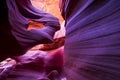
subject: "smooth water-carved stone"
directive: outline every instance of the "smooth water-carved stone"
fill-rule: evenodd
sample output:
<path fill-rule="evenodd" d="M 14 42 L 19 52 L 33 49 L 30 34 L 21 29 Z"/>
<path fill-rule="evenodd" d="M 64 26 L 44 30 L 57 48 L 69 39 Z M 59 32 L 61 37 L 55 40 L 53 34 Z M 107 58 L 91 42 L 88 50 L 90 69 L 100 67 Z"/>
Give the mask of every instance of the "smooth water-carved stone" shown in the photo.
<path fill-rule="evenodd" d="M 103 0 L 105 1 L 99 0 L 62 0 L 64 4 L 61 7 L 62 14 L 65 20 L 66 35 L 65 46 L 65 71 L 67 75 L 67 79 L 70 80 L 119 80 L 120 78 L 119 73 L 120 75 L 120 48 L 120 40 L 119 42 L 120 36 L 120 1 L 116 0 Z"/>

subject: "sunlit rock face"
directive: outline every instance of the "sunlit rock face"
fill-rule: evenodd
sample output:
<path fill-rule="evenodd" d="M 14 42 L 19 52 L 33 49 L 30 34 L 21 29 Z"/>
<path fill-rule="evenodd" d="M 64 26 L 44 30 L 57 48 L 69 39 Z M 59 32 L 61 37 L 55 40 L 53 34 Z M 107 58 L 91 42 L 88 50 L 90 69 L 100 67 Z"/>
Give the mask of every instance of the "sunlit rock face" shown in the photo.
<path fill-rule="evenodd" d="M 31 1 L 33 5 L 34 6 L 39 9 L 42 10 L 43 10 L 50 13 L 58 18 L 59 18 L 60 23 L 64 22 L 63 21 L 63 19 L 60 12 L 59 6 L 58 3 L 59 5 L 59 0 L 31 0 Z"/>
<path fill-rule="evenodd" d="M 59 21 L 61 24 L 61 29 L 55 33 L 54 38 L 57 38 L 65 36 L 65 31 L 63 19 L 61 15 L 59 6 L 58 3 L 59 5 L 59 0 L 30 0 L 33 6 L 40 10 L 42 10 L 51 14 L 55 16 L 59 19 Z M 28 30 L 35 29 L 40 29 L 40 25 L 41 27 L 40 23 L 38 23 L 32 22 L 32 23 L 28 28 Z M 35 46 L 31 49 L 34 50 L 40 49 L 41 46 L 43 47 L 44 45 L 40 45 L 42 44 Z"/>
<path fill-rule="evenodd" d="M 62 13 L 65 19 L 66 23 L 66 32 L 65 51 L 65 71 L 67 75 L 67 79 L 70 80 L 119 80 L 120 78 L 120 32 L 120 1 L 118 0 L 64 0 L 66 1 L 65 4 L 62 9 L 63 12 Z"/>

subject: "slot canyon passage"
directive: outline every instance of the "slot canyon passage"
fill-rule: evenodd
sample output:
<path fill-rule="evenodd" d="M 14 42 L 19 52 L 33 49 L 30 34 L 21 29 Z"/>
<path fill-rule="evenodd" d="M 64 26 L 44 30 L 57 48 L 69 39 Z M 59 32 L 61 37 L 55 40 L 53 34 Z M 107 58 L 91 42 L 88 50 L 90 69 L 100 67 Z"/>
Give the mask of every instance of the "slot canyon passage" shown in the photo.
<path fill-rule="evenodd" d="M 0 0 L 0 61 L 1 59 L 0 68 L 0 80 L 120 80 L 120 0 L 59 0 L 59 8 L 58 6 L 58 0 L 4 0 Z M 60 16 L 59 9 L 61 13 L 62 17 Z M 64 23 L 63 21 L 64 18 Z"/>

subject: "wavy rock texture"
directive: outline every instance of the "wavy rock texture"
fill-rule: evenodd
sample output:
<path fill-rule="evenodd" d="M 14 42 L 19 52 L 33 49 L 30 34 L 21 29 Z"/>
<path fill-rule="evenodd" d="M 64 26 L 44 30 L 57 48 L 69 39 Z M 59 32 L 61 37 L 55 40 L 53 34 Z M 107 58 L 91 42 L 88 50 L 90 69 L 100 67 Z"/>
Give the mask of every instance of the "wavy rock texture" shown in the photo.
<path fill-rule="evenodd" d="M 120 34 L 120 1 L 118 0 L 63 0 L 65 1 L 63 5 L 62 7 L 61 5 L 62 15 L 63 15 L 66 22 L 66 32 L 65 51 L 65 71 L 67 75 L 67 79 L 70 80 L 120 80 Z"/>
<path fill-rule="evenodd" d="M 64 68 L 67 79 L 68 80 L 120 80 L 120 32 L 120 1 L 118 0 L 64 0 L 63 4 L 64 3 L 61 7 L 62 14 L 65 20 L 66 32 L 65 51 L 65 58 Z M 28 75 L 25 73 L 27 75 L 21 75 L 22 80 L 30 79 L 30 78 L 34 80 L 33 73 L 30 75 Z M 58 78 L 48 78 L 51 80 L 59 80 L 60 78 L 56 77 Z M 43 58 L 39 58 L 36 60 L 41 61 L 46 58 L 44 56 Z M 54 76 L 56 76 L 58 72 L 54 71 L 53 72 Z M 33 60 L 32 65 L 36 65 L 36 61 Z M 32 70 L 30 66 L 25 66 L 26 68 Z M 8 77 L 12 79 L 14 74 L 12 74 Z M 15 69 L 23 72 L 24 72 L 26 72 L 18 69 Z M 39 74 L 37 75 L 37 79 L 39 78 Z M 49 77 L 49 75 L 45 74 L 45 76 Z M 49 65 L 48 63 L 47 70 L 48 68 L 50 64 Z M 24 0 L 19 0 L 20 2 Z M 46 80 L 48 79 L 44 79 L 42 80 Z M 18 76 L 17 74 L 15 77 Z M 27 60 L 22 61 L 23 62 Z M 48 59 L 48 61 L 49 64 L 49 60 Z M 29 70 L 28 73 L 30 73 Z M 15 0 L 10 0 L 13 1 Z"/>
<path fill-rule="evenodd" d="M 64 51 L 62 46 L 61 48 L 59 48 L 55 50 L 47 52 L 43 51 L 38 51 L 40 50 L 34 51 L 29 51 L 24 55 L 18 57 L 17 59 L 17 63 L 16 67 L 12 72 L 12 73 L 7 76 L 7 80 L 60 80 L 64 77 L 62 73 L 63 67 L 63 53 Z"/>
<path fill-rule="evenodd" d="M 38 8 L 33 7 L 30 1 L 31 0 L 2 0 L 4 1 L 0 1 L 1 2 L 0 5 L 1 9 L 0 13 L 1 13 L 0 23 L 2 27 L 1 26 L 1 31 L 0 35 L 1 35 L 0 39 L 0 43 L 4 45 L 0 51 L 2 53 L 0 57 L 1 60 L 6 58 L 9 57 L 16 55 L 21 55 L 25 53 L 28 50 L 34 46 L 38 44 L 47 43 L 49 43 L 53 41 L 53 37 L 55 32 L 60 29 L 60 27 L 59 20 L 55 17 L 52 15 L 41 10 L 36 9 Z M 41 29 L 36 29 L 38 30 L 33 29 L 31 30 L 27 30 L 29 25 L 29 20 L 32 20 L 44 24 L 42 25 L 46 26 Z"/>
<path fill-rule="evenodd" d="M 3 30 L 0 34 L 1 35 L 3 35 L 0 38 L 0 42 L 5 46 L 0 50 L 1 54 L 0 56 L 0 60 L 4 59 L 8 57 L 12 57 L 13 58 L 13 56 L 24 54 L 26 51 L 32 47 L 37 44 L 48 43 L 52 41 L 54 37 L 53 36 L 56 31 L 59 30 L 60 26 L 58 19 L 52 15 L 43 11 L 39 10 L 32 6 L 32 5 L 29 0 L 8 0 L 4 1 L 1 1 L 0 6 L 1 10 L 2 9 L 0 12 L 1 13 L 0 23 L 2 24 L 1 29 Z M 31 51 L 24 55 L 15 57 L 14 58 L 14 59 L 18 61 L 14 64 L 12 64 L 12 58 L 9 62 L 9 60 L 6 60 L 1 63 L 0 64 L 0 80 L 28 80 L 55 80 L 55 79 L 59 80 L 62 78 L 63 62 L 63 51 L 64 53 L 63 47 L 50 51 L 46 52 L 42 51 Z M 3 44 L 8 41 L 10 44 Z M 5 52 L 9 49 L 9 50 L 13 50 L 11 51 Z M 64 38 L 63 41 L 62 43 L 64 43 Z M 56 47 L 59 46 L 58 44 Z M 2 50 L 4 51 L 1 52 L 1 50 Z M 58 42 L 58 40 L 55 41 Z M 14 53 L 12 52 L 12 51 L 14 51 Z M 9 29 L 9 33 L 8 31 Z M 12 36 L 12 40 L 11 38 Z"/>

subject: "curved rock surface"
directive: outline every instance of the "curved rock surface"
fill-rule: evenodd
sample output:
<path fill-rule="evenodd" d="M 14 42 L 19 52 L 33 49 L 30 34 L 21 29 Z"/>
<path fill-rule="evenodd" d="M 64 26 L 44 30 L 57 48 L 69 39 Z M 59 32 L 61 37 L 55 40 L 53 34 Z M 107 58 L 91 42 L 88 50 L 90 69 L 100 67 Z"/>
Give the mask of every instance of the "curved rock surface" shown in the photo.
<path fill-rule="evenodd" d="M 65 70 L 67 75 L 67 79 L 70 80 L 119 80 L 120 78 L 119 73 L 120 75 L 120 1 L 118 0 L 62 0 L 64 4 L 61 7 L 62 14 L 66 22 L 66 32 L 65 51 Z"/>

